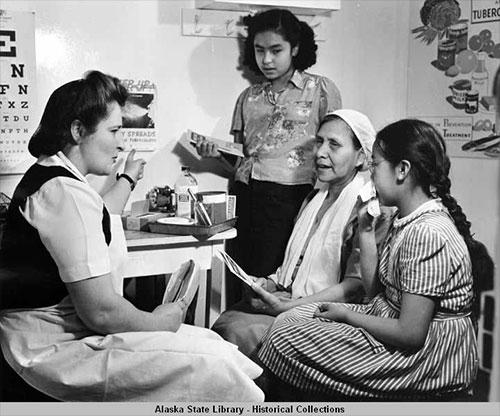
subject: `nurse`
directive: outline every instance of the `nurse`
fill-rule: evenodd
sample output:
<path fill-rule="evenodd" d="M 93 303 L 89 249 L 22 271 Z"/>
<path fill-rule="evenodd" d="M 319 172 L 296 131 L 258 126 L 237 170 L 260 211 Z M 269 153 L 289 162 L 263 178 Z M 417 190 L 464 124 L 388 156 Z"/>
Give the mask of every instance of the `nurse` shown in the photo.
<path fill-rule="evenodd" d="M 126 246 L 119 216 L 136 182 L 143 176 L 144 159 L 134 159 L 134 151 L 128 156 L 124 170 L 113 187 L 102 197 L 88 185 L 86 175 L 109 175 L 123 147 L 122 134 L 122 108 L 127 98 L 127 92 L 118 79 L 92 70 L 82 78 L 63 85 L 50 96 L 38 128 L 31 139 L 28 149 L 38 160 L 26 173 L 17 187 L 11 204 L 3 245 L 12 267 L 21 264 L 26 271 L 9 300 L 9 309 L 0 310 L 0 343 L 5 360 L 27 383 L 49 396 L 63 401 L 263 401 L 263 392 L 252 382 L 261 372 L 260 368 L 212 331 L 180 324 L 186 305 L 182 302 L 160 305 L 150 313 L 137 309 L 121 295 L 123 284 L 120 268 L 126 258 Z"/>

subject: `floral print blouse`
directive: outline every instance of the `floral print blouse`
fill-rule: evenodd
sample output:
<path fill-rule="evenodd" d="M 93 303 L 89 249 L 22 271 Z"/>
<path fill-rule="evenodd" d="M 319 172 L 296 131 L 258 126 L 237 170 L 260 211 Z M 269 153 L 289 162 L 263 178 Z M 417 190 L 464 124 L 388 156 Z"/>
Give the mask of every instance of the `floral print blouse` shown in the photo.
<path fill-rule="evenodd" d="M 341 108 L 341 95 L 335 84 L 327 78 L 296 70 L 287 86 L 282 92 L 272 93 L 270 80 L 250 86 L 240 94 L 235 107 L 231 129 L 232 134 L 239 131 L 243 133 L 243 144 L 245 156 L 235 175 L 236 180 L 247 183 L 250 178 L 287 185 L 306 184 L 313 183 L 314 175 L 313 149 L 315 136 L 320 122 L 326 114 Z"/>

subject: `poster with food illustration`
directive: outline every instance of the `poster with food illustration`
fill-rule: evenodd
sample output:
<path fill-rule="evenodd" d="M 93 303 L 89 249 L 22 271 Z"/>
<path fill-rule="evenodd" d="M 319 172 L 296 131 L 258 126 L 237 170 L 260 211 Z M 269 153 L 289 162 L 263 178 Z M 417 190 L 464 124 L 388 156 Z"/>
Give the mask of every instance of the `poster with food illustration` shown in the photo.
<path fill-rule="evenodd" d="M 155 124 L 156 100 L 156 86 L 151 80 L 140 80 L 126 79 L 121 81 L 123 85 L 128 89 L 129 96 L 123 108 L 123 116 L 122 127 L 125 150 L 152 151 L 156 150 L 158 142 Z"/>
<path fill-rule="evenodd" d="M 496 103 L 492 93 L 493 76 L 500 64 L 500 0 L 427 0 L 410 2 L 410 28 L 408 91 L 408 115 L 424 119 L 430 122 L 440 130 L 447 142 L 450 155 L 456 157 L 500 158 L 500 123 L 496 113 Z"/>

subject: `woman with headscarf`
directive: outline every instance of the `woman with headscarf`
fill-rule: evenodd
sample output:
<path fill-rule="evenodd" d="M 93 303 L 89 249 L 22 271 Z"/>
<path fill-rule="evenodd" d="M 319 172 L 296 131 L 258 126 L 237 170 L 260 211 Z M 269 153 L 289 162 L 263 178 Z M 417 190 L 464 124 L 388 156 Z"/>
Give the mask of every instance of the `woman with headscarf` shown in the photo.
<path fill-rule="evenodd" d="M 285 252 L 284 262 L 273 275 L 257 278 L 252 288 L 257 295 L 239 303 L 231 310 L 225 311 L 212 328 L 226 339 L 238 345 L 241 351 L 251 357 L 255 357 L 261 339 L 278 314 L 302 304 L 321 301 L 358 302 L 363 299 L 363 287 L 360 277 L 359 252 L 357 240 L 357 202 L 360 191 L 368 180 L 361 171 L 366 171 L 370 162 L 372 147 L 375 137 L 375 131 L 369 119 L 363 114 L 354 110 L 342 109 L 325 116 L 317 133 L 314 154 L 317 175 L 320 185 L 307 197 L 299 214 Z M 387 230 L 388 216 L 385 210 L 377 221 L 377 239 L 380 243 Z"/>

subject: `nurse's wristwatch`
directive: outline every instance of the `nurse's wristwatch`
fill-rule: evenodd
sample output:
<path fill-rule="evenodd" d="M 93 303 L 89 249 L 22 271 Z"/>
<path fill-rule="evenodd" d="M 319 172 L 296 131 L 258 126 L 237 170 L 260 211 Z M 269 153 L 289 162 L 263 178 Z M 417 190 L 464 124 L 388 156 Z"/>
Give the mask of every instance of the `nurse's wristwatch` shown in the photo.
<path fill-rule="evenodd" d="M 123 178 L 127 180 L 130 184 L 131 191 L 133 191 L 136 185 L 136 181 L 133 180 L 128 174 L 124 173 L 117 173 L 116 178 L 117 182 L 120 178 Z"/>

